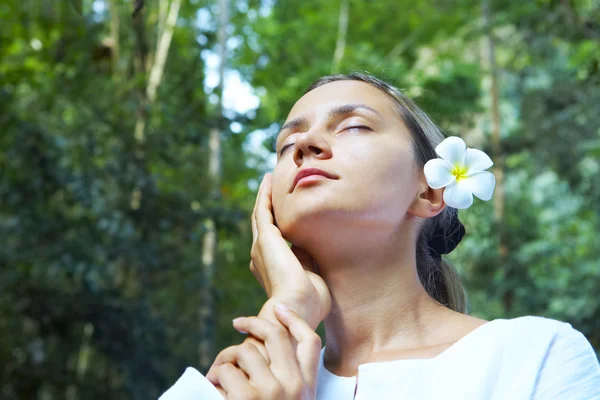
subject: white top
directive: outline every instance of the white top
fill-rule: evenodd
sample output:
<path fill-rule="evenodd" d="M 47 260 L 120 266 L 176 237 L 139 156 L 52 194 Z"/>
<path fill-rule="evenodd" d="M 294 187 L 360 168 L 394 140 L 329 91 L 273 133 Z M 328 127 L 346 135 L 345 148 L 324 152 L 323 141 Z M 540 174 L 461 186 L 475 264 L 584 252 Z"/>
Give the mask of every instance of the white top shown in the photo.
<path fill-rule="evenodd" d="M 401 360 L 360 364 L 357 377 L 342 377 L 334 375 L 325 368 L 323 362 L 324 347 L 322 350 L 317 383 L 317 400 L 416 399 L 458 399 L 462 400 L 499 399 L 541 399 L 600 400 L 600 366 L 595 353 L 587 339 L 569 324 L 541 317 L 527 316 L 513 319 L 497 319 L 484 324 L 465 336 L 434 358 Z M 182 377 L 158 400 L 222 400 L 220 395 L 208 380 L 193 368 L 188 368 Z"/>

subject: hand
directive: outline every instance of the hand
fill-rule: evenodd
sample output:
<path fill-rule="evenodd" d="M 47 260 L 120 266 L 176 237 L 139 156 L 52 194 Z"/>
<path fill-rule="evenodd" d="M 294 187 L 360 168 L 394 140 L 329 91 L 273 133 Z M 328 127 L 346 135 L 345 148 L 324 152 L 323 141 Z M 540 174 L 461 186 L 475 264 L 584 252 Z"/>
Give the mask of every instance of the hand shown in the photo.
<path fill-rule="evenodd" d="M 315 329 L 321 321 L 325 319 L 331 308 L 331 298 L 328 287 L 323 280 L 315 271 L 312 257 L 304 250 L 294 246 L 290 249 L 281 232 L 274 224 L 271 196 L 272 190 L 270 174 L 266 174 L 260 186 L 252 217 L 253 244 L 251 254 L 250 270 L 270 297 L 284 302 L 309 324 L 311 328 Z"/>
<path fill-rule="evenodd" d="M 275 399 L 314 400 L 316 395 L 316 385 L 321 346 L 321 339 L 307 323 L 292 311 L 281 311 L 275 307 L 277 318 L 284 326 L 277 325 L 258 317 L 250 317 L 234 320 L 234 327 L 242 332 L 246 332 L 263 341 L 271 360 L 269 364 L 253 344 L 247 343 L 227 348 L 220 353 L 206 376 L 218 389 L 226 399 Z"/>
<path fill-rule="evenodd" d="M 331 308 L 331 299 L 328 288 L 322 278 L 314 272 L 312 257 L 304 250 L 294 246 L 290 249 L 279 230 L 274 224 L 271 199 L 270 174 L 267 174 L 261 184 L 252 216 L 253 244 L 250 269 L 270 297 L 259 312 L 259 317 L 275 323 L 279 324 L 273 308 L 274 303 L 284 303 L 308 323 L 309 327 L 314 330 L 326 316 Z M 250 350 L 257 349 L 267 364 L 270 365 L 270 358 L 263 342 L 249 335 L 242 346 L 253 345 Z M 219 364 L 219 356 L 210 368 L 209 374 L 213 373 L 213 369 Z M 233 346 L 220 353 L 225 354 L 240 346 Z M 274 251 L 268 253 L 266 258 L 262 253 L 263 248 Z M 267 270 L 264 266 L 274 264 L 273 270 Z M 266 179 L 270 182 L 265 190 Z"/>
<path fill-rule="evenodd" d="M 282 326 L 275 312 L 276 309 L 275 304 L 282 304 L 288 308 L 294 310 L 275 298 L 270 298 L 263 306 L 258 315 L 259 318 L 269 321 L 279 326 Z M 248 334 L 244 341 L 244 344 L 251 344 L 258 350 L 268 365 L 271 363 L 267 349 L 265 347 L 264 342 Z M 220 358 L 217 357 L 209 370 L 209 374 L 214 367 L 220 363 Z M 232 346 L 220 352 L 221 354 L 229 352 L 229 349 L 235 348 L 239 346 Z"/>

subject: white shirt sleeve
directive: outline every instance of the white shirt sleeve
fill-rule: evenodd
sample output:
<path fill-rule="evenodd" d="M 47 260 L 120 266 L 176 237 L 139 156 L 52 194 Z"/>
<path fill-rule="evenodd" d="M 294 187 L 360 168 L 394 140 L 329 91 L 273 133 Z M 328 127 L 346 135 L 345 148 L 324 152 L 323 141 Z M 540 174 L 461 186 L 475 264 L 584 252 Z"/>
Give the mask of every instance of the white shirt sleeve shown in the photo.
<path fill-rule="evenodd" d="M 563 329 L 559 330 L 549 348 L 539 374 L 534 392 L 533 399 L 600 400 L 600 365 L 593 349 L 590 344 L 582 333 L 572 328 L 570 324 L 565 324 Z"/>
<path fill-rule="evenodd" d="M 170 389 L 165 392 L 158 400 L 223 400 L 222 396 L 211 382 L 198 371 L 192 367 L 188 367 L 183 374 Z"/>

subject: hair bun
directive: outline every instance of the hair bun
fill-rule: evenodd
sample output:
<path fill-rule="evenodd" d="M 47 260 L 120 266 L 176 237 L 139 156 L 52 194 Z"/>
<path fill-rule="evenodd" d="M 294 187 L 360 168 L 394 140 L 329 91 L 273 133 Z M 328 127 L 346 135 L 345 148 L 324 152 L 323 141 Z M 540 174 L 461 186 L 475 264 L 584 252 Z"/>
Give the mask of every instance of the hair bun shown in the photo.
<path fill-rule="evenodd" d="M 448 254 L 454 250 L 460 242 L 466 233 L 466 229 L 459 219 L 457 210 L 450 208 L 450 218 L 442 223 L 437 222 L 434 226 L 432 231 L 428 238 L 427 243 L 432 251 L 435 258 L 440 259 L 442 254 Z"/>

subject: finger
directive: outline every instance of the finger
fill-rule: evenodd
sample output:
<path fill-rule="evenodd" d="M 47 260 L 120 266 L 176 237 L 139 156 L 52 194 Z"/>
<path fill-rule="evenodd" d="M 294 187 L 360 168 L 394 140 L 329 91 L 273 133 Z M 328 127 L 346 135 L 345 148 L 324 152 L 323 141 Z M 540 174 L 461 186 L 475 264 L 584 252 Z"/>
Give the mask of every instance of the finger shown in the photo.
<path fill-rule="evenodd" d="M 250 336 L 246 338 L 244 342 L 248 342 L 252 344 L 258 349 L 261 354 L 267 365 L 271 365 L 271 359 L 268 354 L 268 352 L 266 348 L 264 343 L 260 341 L 253 337 Z"/>
<path fill-rule="evenodd" d="M 251 219 L 251 223 L 253 238 L 253 243 L 255 243 L 258 237 L 258 230 L 256 218 L 255 213 L 255 211 L 254 210 Z"/>
<path fill-rule="evenodd" d="M 260 388 L 261 393 L 275 393 L 280 391 L 281 384 L 274 376 L 269 366 L 265 361 L 258 349 L 253 344 L 245 343 L 237 348 L 237 359 L 240 369 L 248 375 L 250 380 L 250 384 L 257 388 Z M 270 396 L 274 398 L 278 396 Z"/>
<path fill-rule="evenodd" d="M 257 206 L 259 202 L 261 191 L 264 185 L 266 175 L 264 175 L 258 190 L 257 195 L 255 202 L 255 203 L 251 217 L 251 221 L 253 237 L 253 243 L 255 242 L 258 236 L 258 230 L 256 220 L 256 214 Z"/>
<path fill-rule="evenodd" d="M 251 218 L 252 233 L 253 237 L 252 242 L 253 251 L 251 253 L 250 270 L 254 277 L 256 278 L 263 289 L 268 295 L 270 294 L 266 287 L 260 271 L 258 270 L 257 266 L 251 258 L 254 258 L 253 253 L 259 235 L 256 217 L 256 211 L 259 204 L 260 195 L 263 188 L 266 177 L 265 175 L 262 180 L 258 191 L 254 207 Z"/>
<path fill-rule="evenodd" d="M 234 345 L 236 346 L 231 346 L 223 350 L 218 354 L 209 371 L 215 367 L 222 364 L 226 363 L 237 364 L 237 360 L 238 348 L 242 345 Z M 258 350 L 266 364 L 270 365 L 271 361 L 266 349 L 263 343 L 251 337 L 245 339 L 244 343 L 249 343 L 253 345 Z"/>
<path fill-rule="evenodd" d="M 268 226 L 273 226 L 274 219 L 272 211 L 271 196 L 272 187 L 271 182 L 271 174 L 266 174 L 262 188 L 257 196 L 256 211 L 255 217 L 256 215 L 257 228 L 260 233 L 261 228 L 264 228 Z"/>
<path fill-rule="evenodd" d="M 280 322 L 286 327 L 297 342 L 296 354 L 300 370 L 304 381 L 312 387 L 316 384 L 316 379 L 320 358 L 320 354 L 322 343 L 321 339 L 317 333 L 301 318 L 297 314 L 290 310 L 284 310 L 276 306 L 274 307 L 275 313 Z"/>
<path fill-rule="evenodd" d="M 215 372 L 218 382 L 229 398 L 232 393 L 253 393 L 255 390 L 250 384 L 247 376 L 238 368 L 231 364 L 227 363 L 228 364 L 223 364 L 216 368 Z"/>
<path fill-rule="evenodd" d="M 218 388 L 220 386 L 219 375 L 220 371 L 220 367 L 225 364 L 227 363 L 225 362 L 220 362 L 218 363 L 215 361 L 205 376 L 214 386 Z M 236 359 L 234 362 L 229 362 L 229 364 L 231 364 L 235 366 L 237 366 L 236 361 L 237 363 Z M 236 346 L 230 346 L 233 347 L 238 347 Z"/>
<path fill-rule="evenodd" d="M 236 348 L 240 345 L 233 345 L 235 346 L 230 346 L 226 348 L 219 353 L 215 359 L 208 372 L 206 376 L 208 378 L 214 371 L 216 367 L 220 365 L 228 362 L 234 364 L 236 363 L 235 355 L 236 353 Z"/>
<path fill-rule="evenodd" d="M 271 360 L 271 369 L 278 381 L 282 383 L 289 382 L 294 382 L 301 379 L 301 374 L 296 357 L 296 353 L 292 343 L 292 339 L 286 329 L 262 318 L 256 317 L 248 317 L 234 320 L 234 328 L 247 332 L 256 338 L 263 341 Z"/>
<path fill-rule="evenodd" d="M 228 399 L 227 394 L 223 388 L 219 385 L 218 384 L 215 386 L 218 391 L 224 399 Z"/>

